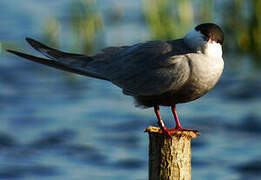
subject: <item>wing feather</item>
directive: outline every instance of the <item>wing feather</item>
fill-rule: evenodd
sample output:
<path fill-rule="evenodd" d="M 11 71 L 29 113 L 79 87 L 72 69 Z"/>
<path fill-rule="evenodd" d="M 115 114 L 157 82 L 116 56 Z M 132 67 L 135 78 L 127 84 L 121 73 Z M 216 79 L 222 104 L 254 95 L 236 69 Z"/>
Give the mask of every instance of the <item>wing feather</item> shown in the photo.
<path fill-rule="evenodd" d="M 50 47 L 30 38 L 26 38 L 27 42 L 35 49 L 50 59 L 42 58 L 10 50 L 7 51 L 21 57 L 46 65 L 56 68 L 75 73 L 97 78 L 111 81 L 113 83 L 123 89 L 123 93 L 134 96 L 143 95 L 141 96 L 158 95 L 172 90 L 179 89 L 186 82 L 189 77 L 190 72 L 190 68 L 186 54 L 191 53 L 191 51 L 185 44 L 183 39 L 181 39 L 170 41 L 152 41 L 145 43 L 141 43 L 131 46 L 113 47 L 105 48 L 101 53 L 91 57 L 79 54 L 74 54 L 60 51 Z"/>
<path fill-rule="evenodd" d="M 80 68 L 76 68 L 69 66 L 65 64 L 62 64 L 59 62 L 44 58 L 38 57 L 23 53 L 16 51 L 11 50 L 7 50 L 8 52 L 32 61 L 45 65 L 55 68 L 70 72 L 78 74 L 92 77 L 101 79 L 108 80 L 107 78 L 104 78 L 99 75 L 92 72 L 91 73 L 85 70 Z"/>
<path fill-rule="evenodd" d="M 121 52 L 118 56 L 114 57 L 106 67 L 107 68 L 102 70 L 105 75 L 115 84 L 123 89 L 123 93 L 134 96 L 139 95 L 156 95 L 161 94 L 167 92 L 171 89 L 177 89 L 181 87 L 187 80 L 189 76 L 190 72 L 190 68 L 188 63 L 188 59 L 183 55 L 191 51 L 184 43 L 183 38 L 174 42 L 160 41 L 153 41 L 145 43 L 137 44 L 126 49 Z"/>

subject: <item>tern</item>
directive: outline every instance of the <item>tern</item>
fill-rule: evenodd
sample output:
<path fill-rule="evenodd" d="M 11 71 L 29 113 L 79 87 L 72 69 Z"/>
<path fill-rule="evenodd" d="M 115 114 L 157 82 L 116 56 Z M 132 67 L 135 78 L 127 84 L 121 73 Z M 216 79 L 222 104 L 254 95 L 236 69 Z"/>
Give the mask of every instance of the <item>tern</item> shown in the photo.
<path fill-rule="evenodd" d="M 186 34 L 183 38 L 172 40 L 158 40 L 135 44 L 131 46 L 109 47 L 102 50 L 102 52 L 93 56 L 63 52 L 45 45 L 37 41 L 26 37 L 26 41 L 35 49 L 48 58 L 38 57 L 12 50 L 6 50 L 16 55 L 35 62 L 74 73 L 104 80 L 109 81 L 122 89 L 123 94 L 134 97 L 137 106 L 148 108 L 153 107 L 158 121 L 158 124 L 163 133 L 170 136 L 179 131 L 192 131 L 198 134 L 198 131 L 182 128 L 177 115 L 176 108 L 176 104 L 189 102 L 198 99 L 204 95 L 214 87 L 220 78 L 224 67 L 224 62 L 222 56 L 222 46 L 224 39 L 224 34 L 221 28 L 217 25 L 213 23 L 205 23 L 197 26 Z M 167 129 L 160 115 L 159 106 L 170 106 L 176 123 L 176 127 L 172 129 Z"/>

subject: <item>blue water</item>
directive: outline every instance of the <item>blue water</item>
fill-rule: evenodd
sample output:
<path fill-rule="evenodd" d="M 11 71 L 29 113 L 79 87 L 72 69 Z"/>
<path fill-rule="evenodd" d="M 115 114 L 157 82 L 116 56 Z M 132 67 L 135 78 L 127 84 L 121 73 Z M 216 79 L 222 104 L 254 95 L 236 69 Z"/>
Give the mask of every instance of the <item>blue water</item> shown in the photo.
<path fill-rule="evenodd" d="M 0 66 L 0 179 L 19 179 L 23 180 L 38 179 L 61 179 L 65 180 L 102 179 L 114 180 L 119 179 L 142 180 L 147 179 L 148 145 L 148 136 L 142 131 L 150 125 L 156 125 L 156 120 L 152 109 L 139 109 L 134 107 L 132 98 L 122 95 L 120 89 L 107 82 L 64 72 L 46 67 L 9 55 L 2 50 Z M 224 51 L 226 64 L 225 71 L 219 83 L 210 93 L 198 100 L 190 103 L 178 105 L 178 112 L 183 126 L 200 130 L 202 136 L 192 140 L 192 179 L 211 180 L 223 179 L 228 180 L 248 179 L 255 180 L 260 179 L 261 173 L 261 138 L 261 83 L 259 70 L 252 70 L 247 63 L 238 65 L 229 62 L 235 61 L 239 58 L 244 59 L 241 55 L 235 56 Z M 62 47 L 70 47 L 71 34 L 66 25 L 67 11 L 71 1 L 67 0 L 59 1 L 38 1 L 28 0 L 25 4 L 17 0 L 0 0 L 0 37 L 1 45 L 13 43 L 17 44 L 19 48 L 27 52 L 33 52 L 24 41 L 24 36 L 31 36 L 41 40 L 43 36 L 43 25 L 49 17 L 53 16 L 62 21 L 61 31 Z M 125 0 L 120 2 L 113 0 L 97 0 L 97 8 L 104 17 L 104 39 L 101 46 L 130 44 L 148 39 L 149 35 L 143 21 L 140 1 Z M 108 11 L 117 6 L 121 7 L 124 13 L 122 23 L 112 24 L 106 22 Z M 169 128 L 173 126 L 172 114 L 168 108 L 161 108 L 162 115 Z"/>

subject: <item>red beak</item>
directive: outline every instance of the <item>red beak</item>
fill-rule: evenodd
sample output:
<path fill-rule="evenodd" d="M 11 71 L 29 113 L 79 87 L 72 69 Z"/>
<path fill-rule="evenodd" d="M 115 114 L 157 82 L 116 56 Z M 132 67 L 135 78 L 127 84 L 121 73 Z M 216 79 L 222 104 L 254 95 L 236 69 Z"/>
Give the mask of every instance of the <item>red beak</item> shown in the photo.
<path fill-rule="evenodd" d="M 212 41 L 212 36 L 210 36 L 208 42 L 212 43 L 213 39 Z"/>

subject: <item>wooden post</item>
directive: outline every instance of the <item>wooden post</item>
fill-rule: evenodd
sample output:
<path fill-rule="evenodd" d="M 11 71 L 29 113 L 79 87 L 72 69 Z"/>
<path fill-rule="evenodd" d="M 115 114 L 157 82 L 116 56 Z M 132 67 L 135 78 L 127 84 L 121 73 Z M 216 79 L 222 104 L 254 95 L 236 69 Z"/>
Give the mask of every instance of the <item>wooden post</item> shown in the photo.
<path fill-rule="evenodd" d="M 149 127 L 144 131 L 149 133 L 149 180 L 191 180 L 191 138 L 196 138 L 197 134 L 193 132 L 179 132 L 174 134 L 170 137 L 162 133 L 158 127 Z"/>

